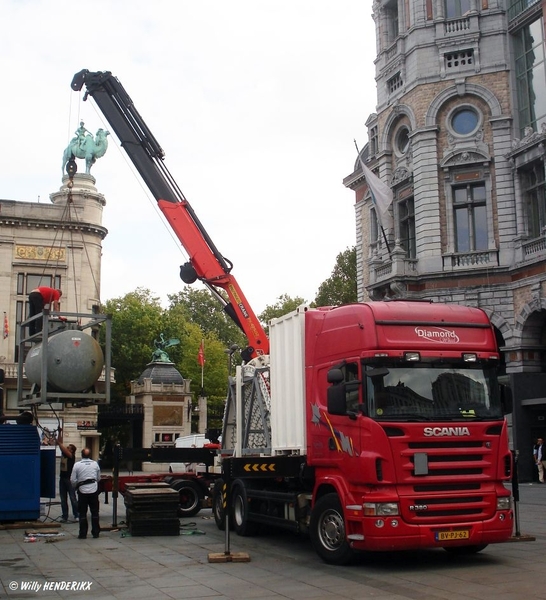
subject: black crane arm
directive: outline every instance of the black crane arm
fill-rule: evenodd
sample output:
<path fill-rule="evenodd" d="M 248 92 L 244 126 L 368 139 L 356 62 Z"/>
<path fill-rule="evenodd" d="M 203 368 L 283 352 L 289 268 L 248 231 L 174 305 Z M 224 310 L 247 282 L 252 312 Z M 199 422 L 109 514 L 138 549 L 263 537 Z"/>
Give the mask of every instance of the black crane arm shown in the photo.
<path fill-rule="evenodd" d="M 118 79 L 110 71 L 98 72 L 83 70 L 74 76 L 71 86 L 74 91 L 81 91 L 84 85 L 86 89 L 84 100 L 91 95 L 116 134 L 121 144 L 154 197 L 170 225 L 190 257 L 190 262 L 181 266 L 181 277 L 187 283 L 192 283 L 197 279 L 201 280 L 224 305 L 224 310 L 241 328 L 247 337 L 249 346 L 243 355 L 246 359 L 269 352 L 269 344 L 266 334 L 247 301 L 235 278 L 231 275 L 232 263 L 220 253 L 164 163 L 164 152 L 135 107 L 133 102 Z M 216 288 L 221 288 L 228 295 L 228 302 Z"/>

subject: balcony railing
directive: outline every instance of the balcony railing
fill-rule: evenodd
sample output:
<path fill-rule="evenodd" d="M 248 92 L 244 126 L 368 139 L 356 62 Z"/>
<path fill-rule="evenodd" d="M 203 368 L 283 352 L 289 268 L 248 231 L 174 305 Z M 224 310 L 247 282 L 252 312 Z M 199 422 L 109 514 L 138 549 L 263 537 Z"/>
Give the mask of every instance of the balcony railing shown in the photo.
<path fill-rule="evenodd" d="M 456 253 L 443 256 L 443 262 L 444 270 L 489 266 L 498 266 L 498 250 L 488 250 L 486 251 L 482 251 L 463 253 Z"/>
<path fill-rule="evenodd" d="M 376 280 L 379 280 L 385 277 L 387 277 L 391 275 L 392 271 L 392 263 L 387 263 L 375 269 L 375 276 Z"/>
<path fill-rule="evenodd" d="M 467 17 L 461 17 L 463 18 L 453 19 L 445 22 L 444 27 L 444 34 L 450 34 L 459 33 L 467 31 L 470 29 L 470 19 Z"/>
<path fill-rule="evenodd" d="M 372 277 L 372 281 L 377 282 L 391 277 L 408 276 L 413 276 L 417 274 L 417 269 L 418 261 L 415 259 L 411 259 L 400 255 L 394 255 L 392 261 L 386 262 L 373 268 Z"/>
<path fill-rule="evenodd" d="M 522 244 L 522 247 L 524 259 L 531 259 L 537 257 L 543 256 L 546 252 L 546 238 L 543 237 L 541 238 L 534 239 L 529 242 Z"/>

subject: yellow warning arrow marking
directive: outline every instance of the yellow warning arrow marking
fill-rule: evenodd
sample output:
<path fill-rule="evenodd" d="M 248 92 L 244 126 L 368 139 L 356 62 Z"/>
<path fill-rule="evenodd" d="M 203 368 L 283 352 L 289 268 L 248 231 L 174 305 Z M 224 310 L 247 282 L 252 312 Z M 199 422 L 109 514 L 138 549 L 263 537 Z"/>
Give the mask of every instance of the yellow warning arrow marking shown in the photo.
<path fill-rule="evenodd" d="M 265 472 L 269 471 L 274 472 L 276 468 L 275 464 L 266 464 L 268 463 L 257 464 L 259 463 L 251 464 L 246 463 L 243 468 L 247 472 Z"/>

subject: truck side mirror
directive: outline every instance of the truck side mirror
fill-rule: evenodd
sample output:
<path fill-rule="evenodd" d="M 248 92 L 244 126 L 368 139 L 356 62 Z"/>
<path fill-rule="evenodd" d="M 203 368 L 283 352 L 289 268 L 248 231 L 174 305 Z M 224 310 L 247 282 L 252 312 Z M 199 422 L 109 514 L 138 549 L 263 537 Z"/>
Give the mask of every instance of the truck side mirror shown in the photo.
<path fill-rule="evenodd" d="M 333 384 L 338 384 L 344 381 L 344 376 L 342 370 L 338 368 L 332 368 L 328 371 L 327 376 L 327 382 Z"/>
<path fill-rule="evenodd" d="M 500 391 L 501 405 L 503 410 L 503 414 L 509 414 L 513 412 L 513 400 L 512 391 L 510 387 L 502 384 L 500 386 Z"/>
<path fill-rule="evenodd" d="M 327 390 L 327 409 L 329 414 L 336 415 L 347 415 L 346 387 L 343 372 L 340 368 L 334 367 L 327 372 L 327 379 L 328 383 L 332 384 Z"/>
<path fill-rule="evenodd" d="M 343 383 L 337 383 L 327 389 L 327 409 L 329 414 L 336 415 L 346 415 L 347 413 L 346 395 L 345 384 Z"/>

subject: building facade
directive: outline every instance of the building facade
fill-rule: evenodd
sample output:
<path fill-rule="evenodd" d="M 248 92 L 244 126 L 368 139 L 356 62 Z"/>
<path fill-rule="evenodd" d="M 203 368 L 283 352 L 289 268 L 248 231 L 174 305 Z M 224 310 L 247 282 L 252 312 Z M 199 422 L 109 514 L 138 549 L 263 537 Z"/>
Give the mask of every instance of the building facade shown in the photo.
<path fill-rule="evenodd" d="M 10 420 L 20 412 L 17 400 L 17 370 L 20 348 L 20 323 L 28 318 L 28 293 L 38 286 L 54 287 L 62 290 L 61 310 L 71 313 L 97 313 L 100 305 L 100 277 L 102 242 L 108 232 L 102 225 L 102 213 L 105 202 L 104 196 L 97 191 L 94 177 L 88 174 L 76 174 L 71 187 L 68 177 L 64 177 L 60 189 L 50 195 L 50 203 L 0 200 L 0 309 L 3 319 L 3 334 L 0 340 L 0 366 L 5 372 L 3 403 L 0 409 Z M 78 449 L 86 446 L 92 448 L 94 455 L 98 457 L 97 406 L 73 408 L 69 403 L 55 403 L 52 407 L 41 405 L 37 407 L 38 424 L 45 429 L 57 429 L 60 424 L 64 428 L 64 443 L 74 443 Z"/>
<path fill-rule="evenodd" d="M 502 369 L 513 386 L 514 404 L 512 419 L 513 448 L 520 454 L 520 474 L 523 479 L 533 478 L 532 448 L 535 437 L 546 435 L 546 206 L 545 183 L 546 106 L 546 72 L 543 13 L 546 2 L 527 0 L 375 0 L 373 6 L 377 45 L 376 67 L 377 109 L 366 121 L 368 141 L 344 184 L 355 192 L 359 300 L 396 298 L 423 299 L 477 306 L 485 310 L 494 325 L 502 355 Z M 360 159 L 393 190 L 388 220 L 383 218 L 374 205 L 360 165 Z"/>

